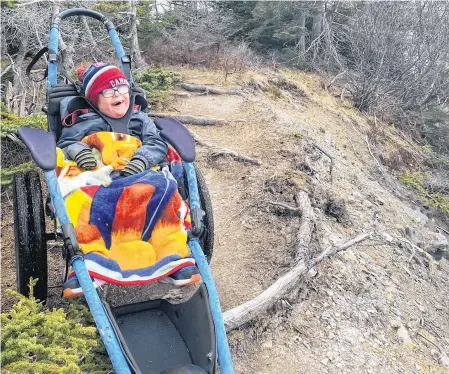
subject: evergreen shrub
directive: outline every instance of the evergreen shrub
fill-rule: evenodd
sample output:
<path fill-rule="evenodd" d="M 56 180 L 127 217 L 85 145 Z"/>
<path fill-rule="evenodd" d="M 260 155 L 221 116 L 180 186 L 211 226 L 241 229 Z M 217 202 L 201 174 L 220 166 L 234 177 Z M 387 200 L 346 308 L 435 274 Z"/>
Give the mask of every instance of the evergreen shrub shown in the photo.
<path fill-rule="evenodd" d="M 7 374 L 104 374 L 112 372 L 112 366 L 93 323 L 93 318 L 85 305 L 75 302 L 70 303 L 67 313 L 61 308 L 48 310 L 33 295 L 33 290 L 37 280 L 30 280 L 30 297 L 28 298 L 15 291 L 8 291 L 19 300 L 9 312 L 1 314 L 2 333 L 1 346 L 1 361 L 2 373 Z"/>
<path fill-rule="evenodd" d="M 147 97 L 148 102 L 154 102 L 159 100 L 166 96 L 174 86 L 176 83 L 180 81 L 180 77 L 174 73 L 163 69 L 157 68 L 150 68 L 135 76 L 138 86 L 145 90 Z"/>

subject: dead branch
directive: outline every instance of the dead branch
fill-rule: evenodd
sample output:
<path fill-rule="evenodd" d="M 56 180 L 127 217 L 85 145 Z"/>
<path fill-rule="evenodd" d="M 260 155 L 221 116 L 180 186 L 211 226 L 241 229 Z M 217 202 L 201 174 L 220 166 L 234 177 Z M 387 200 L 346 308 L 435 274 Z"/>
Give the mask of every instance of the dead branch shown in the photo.
<path fill-rule="evenodd" d="M 179 86 L 187 91 L 194 92 L 202 92 L 207 94 L 224 95 L 237 95 L 244 96 L 244 92 L 240 90 L 228 90 L 212 87 L 201 85 L 192 84 L 184 83 L 180 83 Z"/>
<path fill-rule="evenodd" d="M 12 67 L 12 65 L 8 65 L 5 69 L 4 68 L 0 75 L 0 77 L 4 77 L 2 76 L 7 73 Z"/>
<path fill-rule="evenodd" d="M 296 254 L 296 258 L 304 254 L 307 250 L 309 246 L 315 226 L 314 216 L 311 204 L 308 193 L 304 191 L 299 191 L 299 193 L 295 196 L 295 200 L 299 210 L 301 211 L 301 223 L 298 232 L 297 237 Z"/>
<path fill-rule="evenodd" d="M 227 311 L 223 314 L 226 331 L 230 331 L 255 318 L 269 308 L 290 290 L 294 286 L 298 283 L 300 277 L 307 273 L 311 268 L 315 266 L 324 259 L 334 254 L 347 249 L 365 240 L 373 234 L 372 233 L 362 233 L 340 246 L 335 248 L 330 248 L 326 250 L 319 256 L 315 260 L 311 261 L 308 265 L 303 261 L 298 262 L 293 268 L 258 296 L 251 300 L 232 309 Z"/>
<path fill-rule="evenodd" d="M 293 207 L 283 203 L 272 201 L 267 201 L 267 203 L 275 206 L 280 207 L 287 211 L 291 213 L 296 213 L 296 214 L 300 213 L 300 208 L 298 207 Z"/>
<path fill-rule="evenodd" d="M 449 231 L 448 231 L 445 229 L 439 226 L 436 226 L 436 228 L 444 232 L 449 235 Z"/>
<path fill-rule="evenodd" d="M 245 162 L 256 165 L 261 165 L 261 162 L 257 159 L 252 158 L 245 156 L 243 156 L 232 150 L 227 148 L 223 148 L 212 152 L 210 156 L 213 158 L 216 158 L 220 156 L 225 156 L 229 155 L 230 156 L 237 161 Z"/>
<path fill-rule="evenodd" d="M 375 161 L 379 167 L 380 170 L 382 174 L 384 174 L 382 165 L 380 163 L 377 159 L 373 154 L 371 150 L 370 144 L 369 141 L 368 135 L 365 136 L 365 141 L 366 143 L 370 154 Z"/>
<path fill-rule="evenodd" d="M 410 247 L 409 250 L 411 250 L 412 254 L 412 258 L 414 257 L 416 252 L 418 252 L 425 257 L 430 267 L 434 265 L 437 265 L 437 263 L 433 257 L 427 252 L 425 250 L 414 244 L 410 241 L 402 237 L 394 237 L 395 240 L 396 238 L 396 242 L 402 242 L 406 244 Z"/>
<path fill-rule="evenodd" d="M 176 119 L 184 124 L 188 124 L 202 126 L 210 126 L 227 123 L 227 121 L 223 119 L 219 119 L 206 117 L 198 117 L 187 115 L 175 115 L 167 113 L 150 112 L 149 115 L 153 117 L 171 117 Z"/>
<path fill-rule="evenodd" d="M 330 181 L 332 184 L 333 178 L 333 177 L 332 173 L 334 165 L 334 158 L 328 153 L 320 147 L 317 145 L 313 143 L 313 146 L 320 151 L 330 159 L 330 167 L 329 171 L 330 177 Z"/>
<path fill-rule="evenodd" d="M 212 150 L 211 155 L 212 158 L 216 158 L 220 156 L 224 156 L 229 155 L 237 161 L 245 162 L 256 165 L 262 165 L 262 162 L 256 159 L 241 155 L 236 152 L 232 150 L 227 148 L 219 149 L 215 146 L 213 146 L 201 140 L 199 136 L 190 130 L 192 136 L 196 143 Z"/>

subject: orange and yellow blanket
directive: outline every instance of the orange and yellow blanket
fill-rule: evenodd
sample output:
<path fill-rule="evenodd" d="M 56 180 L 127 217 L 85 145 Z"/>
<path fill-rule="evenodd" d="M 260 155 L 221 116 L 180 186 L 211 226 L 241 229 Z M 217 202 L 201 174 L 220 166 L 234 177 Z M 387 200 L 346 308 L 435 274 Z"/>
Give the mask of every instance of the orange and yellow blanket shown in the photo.
<path fill-rule="evenodd" d="M 85 137 L 82 141 L 93 149 L 99 166 L 93 171 L 84 171 L 78 168 L 75 162 L 65 159 L 62 150 L 57 149 L 57 170 L 58 180 L 70 220 L 75 227 L 77 237 L 88 271 L 92 277 L 112 283 L 126 285 L 144 284 L 157 280 L 175 272 L 183 267 L 195 265 L 187 245 L 187 234 L 186 229 L 190 228 L 189 208 L 178 193 L 176 180 L 166 168 L 159 171 L 151 170 L 126 177 L 119 176 L 117 171 L 122 169 L 135 151 L 141 145 L 140 140 L 128 135 L 108 132 L 101 132 Z M 179 157 L 171 148 L 167 159 L 173 166 L 181 166 Z"/>

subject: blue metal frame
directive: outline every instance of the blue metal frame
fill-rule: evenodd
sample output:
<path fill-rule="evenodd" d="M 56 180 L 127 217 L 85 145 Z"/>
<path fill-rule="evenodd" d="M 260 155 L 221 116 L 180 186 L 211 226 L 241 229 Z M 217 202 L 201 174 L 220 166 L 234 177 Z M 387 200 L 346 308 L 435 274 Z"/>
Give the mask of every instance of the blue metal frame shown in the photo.
<path fill-rule="evenodd" d="M 98 294 L 93 284 L 82 257 L 76 256 L 71 259 L 71 264 L 74 269 L 83 291 L 90 310 L 93 316 L 101 338 L 105 346 L 113 365 L 114 369 L 117 374 L 131 374 L 130 369 L 111 324 L 108 318 Z M 56 176 L 56 172 L 53 170 L 51 171 L 45 171 L 45 177 L 52 202 L 55 208 L 57 218 L 61 226 L 70 222 L 68 215 Z"/>
<path fill-rule="evenodd" d="M 234 373 L 230 351 L 222 314 L 219 297 L 211 271 L 206 258 L 197 238 L 189 240 L 188 245 L 195 259 L 201 275 L 202 279 L 206 286 L 208 291 L 212 315 L 214 321 L 216 337 L 218 360 L 221 374 L 232 374 Z M 191 209 L 197 208 L 201 208 L 200 203 L 197 181 L 195 169 L 193 163 L 183 162 L 187 177 L 189 196 L 189 205 Z"/>
<path fill-rule="evenodd" d="M 95 321 L 102 340 L 117 374 L 131 374 L 130 369 L 117 338 L 88 272 L 82 257 L 76 255 L 71 262 L 84 293 L 85 297 Z M 198 265 L 201 276 L 208 290 L 209 298 L 216 335 L 218 360 L 221 374 L 234 374 L 231 356 L 217 290 L 205 256 L 197 239 L 191 239 L 188 244 Z M 107 29 L 118 58 L 121 68 L 123 69 L 122 59 L 125 53 L 116 31 L 112 23 L 99 13 L 85 9 L 70 9 L 62 12 L 56 16 L 50 28 L 49 45 L 48 79 L 47 84 L 48 89 L 57 85 L 57 60 L 59 37 L 59 21 L 70 16 L 83 15 L 92 17 L 102 21 Z M 70 223 L 64 202 L 54 170 L 44 172 L 52 202 L 55 207 L 56 215 L 61 225 Z M 191 208 L 200 208 L 200 203 L 196 175 L 193 163 L 184 162 L 189 188 L 189 203 Z"/>
<path fill-rule="evenodd" d="M 131 374 L 130 369 L 119 343 L 109 319 L 104 309 L 103 305 L 93 284 L 82 257 L 73 257 L 71 262 L 81 286 L 85 297 L 98 329 L 101 338 L 104 344 L 110 358 L 116 374 Z M 59 23 L 63 18 L 71 16 L 80 15 L 92 16 L 104 22 L 110 36 L 122 69 L 122 57 L 126 55 L 116 32 L 111 22 L 107 22 L 104 16 L 98 13 L 84 9 L 73 9 L 62 12 L 56 16 L 50 28 L 49 43 L 48 77 L 47 84 L 48 88 L 54 87 L 57 83 L 57 59 L 59 39 Z M 46 171 L 45 175 L 52 201 L 55 207 L 57 217 L 61 225 L 70 223 L 63 199 L 59 187 L 56 176 L 55 171 Z"/>
<path fill-rule="evenodd" d="M 50 28 L 49 39 L 49 51 L 50 57 L 48 63 L 48 70 L 47 87 L 49 88 L 54 87 L 57 83 L 57 58 L 59 43 L 59 24 L 62 19 L 73 16 L 78 16 L 80 15 L 89 16 L 103 22 L 107 30 L 116 53 L 121 69 L 124 70 L 122 59 L 126 55 L 115 28 L 111 21 L 101 14 L 84 8 L 77 9 L 72 9 L 66 10 L 58 14 L 53 21 Z M 130 84 L 133 81 L 132 76 L 130 78 Z"/>

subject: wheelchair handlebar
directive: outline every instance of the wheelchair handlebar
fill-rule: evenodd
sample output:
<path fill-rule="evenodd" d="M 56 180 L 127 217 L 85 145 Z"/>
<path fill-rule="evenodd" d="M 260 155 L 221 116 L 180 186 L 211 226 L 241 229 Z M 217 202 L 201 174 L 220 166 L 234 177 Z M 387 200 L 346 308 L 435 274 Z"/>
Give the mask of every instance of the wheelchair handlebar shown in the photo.
<path fill-rule="evenodd" d="M 114 27 L 113 23 L 107 17 L 100 13 L 89 9 L 81 8 L 76 8 L 72 9 L 68 9 L 63 11 L 56 15 L 52 23 L 52 27 L 54 25 L 58 26 L 60 21 L 65 18 L 76 16 L 87 16 L 96 19 L 104 24 L 107 30 L 113 29 Z"/>
<path fill-rule="evenodd" d="M 51 25 L 50 30 L 48 49 L 49 50 L 47 87 L 49 88 L 54 87 L 57 83 L 57 69 L 58 55 L 59 33 L 59 24 L 62 19 L 74 16 L 87 16 L 98 20 L 102 22 L 107 30 L 116 53 L 116 55 L 122 69 L 130 82 L 132 83 L 132 77 L 130 71 L 130 61 L 124 50 L 114 26 L 112 22 L 107 17 L 102 14 L 92 10 L 83 8 L 66 9 L 55 16 Z"/>

